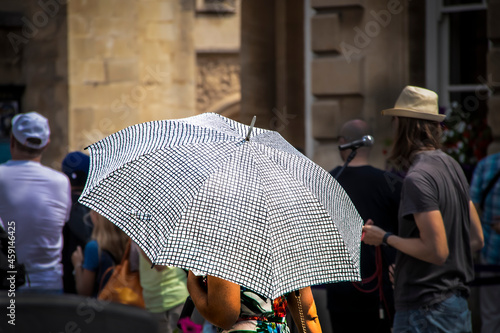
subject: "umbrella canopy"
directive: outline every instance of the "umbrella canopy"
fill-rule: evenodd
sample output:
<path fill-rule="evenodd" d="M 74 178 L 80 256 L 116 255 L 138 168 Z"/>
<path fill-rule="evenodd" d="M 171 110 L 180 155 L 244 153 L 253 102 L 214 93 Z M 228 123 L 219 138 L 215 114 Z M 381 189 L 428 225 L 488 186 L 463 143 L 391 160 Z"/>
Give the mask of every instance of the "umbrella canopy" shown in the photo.
<path fill-rule="evenodd" d="M 254 127 L 248 139 L 249 127 L 213 112 L 183 119 L 156 121 L 139 124 L 121 130 L 88 147 L 91 159 L 89 177 L 79 201 L 104 216 L 124 230 L 144 251 L 154 264 L 179 267 L 218 277 L 246 287 L 266 297 L 275 298 L 288 292 L 307 286 L 340 281 L 359 281 L 360 242 L 363 222 L 346 193 L 330 174 L 299 152 L 276 132 Z"/>

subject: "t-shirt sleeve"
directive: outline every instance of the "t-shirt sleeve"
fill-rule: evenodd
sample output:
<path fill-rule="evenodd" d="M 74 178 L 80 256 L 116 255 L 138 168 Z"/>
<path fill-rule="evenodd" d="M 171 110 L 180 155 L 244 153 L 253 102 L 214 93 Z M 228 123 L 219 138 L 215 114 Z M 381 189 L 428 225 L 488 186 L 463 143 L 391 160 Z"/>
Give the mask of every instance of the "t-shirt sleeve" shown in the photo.
<path fill-rule="evenodd" d="M 84 252 L 84 262 L 82 266 L 83 268 L 91 271 L 96 272 L 99 264 L 99 260 L 98 247 L 97 241 L 93 240 L 92 240 L 86 244 Z"/>
<path fill-rule="evenodd" d="M 415 173 L 405 178 L 402 191 L 401 212 L 403 216 L 405 216 L 416 213 L 427 212 L 439 209 L 437 194 L 437 190 L 431 181 L 425 177 L 425 175 Z"/>
<path fill-rule="evenodd" d="M 69 221 L 71 211 L 72 203 L 71 189 L 71 185 L 68 178 L 66 176 L 65 178 L 65 196 L 67 200 L 66 215 L 65 219 L 64 223 L 65 222 Z"/>

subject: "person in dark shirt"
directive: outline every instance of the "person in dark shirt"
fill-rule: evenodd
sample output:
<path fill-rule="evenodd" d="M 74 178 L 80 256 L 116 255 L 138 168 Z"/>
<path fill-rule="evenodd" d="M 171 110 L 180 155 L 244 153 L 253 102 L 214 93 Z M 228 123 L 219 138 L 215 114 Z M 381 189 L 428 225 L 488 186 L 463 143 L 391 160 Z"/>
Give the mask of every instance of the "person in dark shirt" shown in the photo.
<path fill-rule="evenodd" d="M 389 275 L 389 266 L 394 263 L 396 251 L 388 247 L 374 247 L 362 243 L 361 248 L 361 275 L 364 283 L 358 283 L 344 282 L 327 285 L 327 301 L 333 333 L 352 332 L 390 332 L 394 311 L 393 290 Z M 341 184 L 351 199 L 364 221 L 370 219 L 382 228 L 397 233 L 397 214 L 402 181 L 398 176 L 369 165 L 369 155 L 372 147 L 363 147 L 357 149 L 357 154 L 347 167 L 338 176 L 337 181 Z M 339 140 L 340 145 L 361 139 L 371 133 L 368 124 L 362 120 L 357 119 L 346 122 L 341 128 Z M 348 149 L 340 152 L 343 161 L 345 162 L 352 150 Z M 342 168 L 339 166 L 329 172 L 335 177 Z M 366 281 L 374 275 L 374 280 Z"/>
<path fill-rule="evenodd" d="M 456 161 L 440 149 L 442 133 L 440 123 L 446 116 L 439 114 L 437 93 L 426 89 L 407 85 L 403 90 L 393 108 L 381 111 L 383 115 L 392 116 L 395 138 L 390 161 L 407 171 L 403 184 L 399 212 L 398 236 L 368 221 L 363 228 L 365 243 L 376 246 L 383 243 L 398 250 L 395 269 L 395 307 L 394 332 L 472 332 L 471 317 L 467 301 L 469 293 L 468 283 L 472 281 L 474 274 L 472 253 L 482 248 L 484 243 L 480 221 L 475 208 L 469 196 L 469 185 L 461 167 Z"/>
<path fill-rule="evenodd" d="M 73 264 L 71 260 L 72 253 L 76 250 L 78 246 L 84 248 L 91 236 L 93 225 L 90 221 L 89 214 L 90 209 L 78 202 L 78 199 L 85 185 L 88 176 L 90 160 L 89 156 L 77 151 L 67 154 L 62 163 L 62 171 L 70 178 L 72 203 L 69 220 L 63 228 L 63 235 L 64 243 L 62 252 L 63 274 L 63 283 L 64 293 L 76 294 L 76 290 Z"/>

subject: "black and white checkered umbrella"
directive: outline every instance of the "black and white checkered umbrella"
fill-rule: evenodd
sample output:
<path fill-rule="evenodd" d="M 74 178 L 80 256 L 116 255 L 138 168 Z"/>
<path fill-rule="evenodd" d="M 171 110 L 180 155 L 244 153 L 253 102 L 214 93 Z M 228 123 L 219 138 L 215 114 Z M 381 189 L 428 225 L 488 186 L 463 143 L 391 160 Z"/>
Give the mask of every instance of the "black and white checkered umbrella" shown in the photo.
<path fill-rule="evenodd" d="M 331 175 L 295 149 L 277 132 L 254 128 L 246 141 L 250 127 L 213 113 L 206 113 L 189 118 L 148 122 L 128 127 L 89 146 L 91 161 L 89 178 L 79 201 L 108 218 L 126 232 L 144 251 L 155 264 L 175 266 L 222 278 L 249 288 L 262 295 L 273 298 L 306 286 L 341 281 L 360 281 L 359 263 L 362 220 L 346 193 Z"/>

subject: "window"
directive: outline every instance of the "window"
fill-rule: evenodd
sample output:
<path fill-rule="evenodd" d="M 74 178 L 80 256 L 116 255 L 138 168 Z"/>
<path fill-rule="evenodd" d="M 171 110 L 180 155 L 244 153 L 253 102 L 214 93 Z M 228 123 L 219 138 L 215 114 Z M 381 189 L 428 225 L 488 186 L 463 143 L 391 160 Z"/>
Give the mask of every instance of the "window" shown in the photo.
<path fill-rule="evenodd" d="M 436 91 L 439 95 L 439 106 L 448 114 L 445 132 L 447 139 L 448 152 L 463 164 L 476 164 L 478 160 L 486 155 L 486 149 L 491 139 L 488 135 L 489 129 L 486 124 L 487 107 L 486 103 L 489 93 L 487 82 L 486 60 L 489 44 L 487 37 L 486 24 L 487 5 L 485 0 L 426 0 L 426 83 L 428 88 Z"/>

